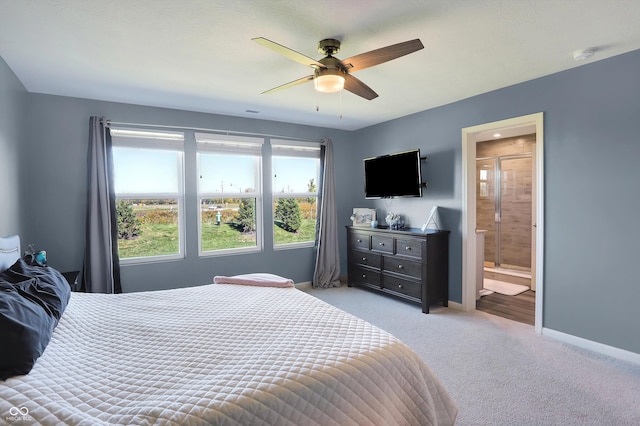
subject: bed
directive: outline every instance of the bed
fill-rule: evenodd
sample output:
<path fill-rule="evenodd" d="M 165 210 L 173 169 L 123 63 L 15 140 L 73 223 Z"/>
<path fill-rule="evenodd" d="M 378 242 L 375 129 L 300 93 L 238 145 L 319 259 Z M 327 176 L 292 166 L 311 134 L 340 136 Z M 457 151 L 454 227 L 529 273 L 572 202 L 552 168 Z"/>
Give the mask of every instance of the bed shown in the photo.
<path fill-rule="evenodd" d="M 211 283 L 187 288 L 111 295 L 72 293 L 44 351 L 28 374 L 14 376 L 0 382 L 0 423 L 22 420 L 44 424 L 113 424 L 317 425 L 429 425 L 454 424 L 458 410 L 445 389 L 426 364 L 408 347 L 391 335 L 294 287 Z"/>

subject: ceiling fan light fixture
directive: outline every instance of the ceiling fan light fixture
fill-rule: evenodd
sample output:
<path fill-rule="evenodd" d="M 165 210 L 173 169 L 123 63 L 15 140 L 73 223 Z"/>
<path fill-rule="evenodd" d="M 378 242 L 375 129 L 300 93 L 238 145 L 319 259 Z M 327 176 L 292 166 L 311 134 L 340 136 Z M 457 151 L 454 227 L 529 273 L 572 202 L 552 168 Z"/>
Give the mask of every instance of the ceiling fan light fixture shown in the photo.
<path fill-rule="evenodd" d="M 315 89 L 320 92 L 326 93 L 330 93 L 337 92 L 344 88 L 345 77 L 338 75 L 329 75 L 317 76 L 314 80 Z"/>
<path fill-rule="evenodd" d="M 335 68 L 326 68 L 322 69 L 317 69 L 314 78 L 314 86 L 317 91 L 325 93 L 332 93 L 340 91 L 344 88 L 345 78 L 340 70 Z"/>

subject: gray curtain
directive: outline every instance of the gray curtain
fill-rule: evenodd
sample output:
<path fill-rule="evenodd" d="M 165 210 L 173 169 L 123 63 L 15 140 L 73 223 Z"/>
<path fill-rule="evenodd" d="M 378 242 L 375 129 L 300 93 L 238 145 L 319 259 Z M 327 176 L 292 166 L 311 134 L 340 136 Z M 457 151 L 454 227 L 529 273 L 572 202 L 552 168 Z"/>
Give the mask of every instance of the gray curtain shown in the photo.
<path fill-rule="evenodd" d="M 117 222 L 115 204 L 115 195 L 113 181 L 113 163 L 110 133 L 103 118 L 92 116 L 90 120 L 89 146 L 88 153 L 88 191 L 85 236 L 85 251 L 82 281 L 82 287 L 86 292 L 103 293 L 121 293 L 119 262 L 117 250 Z"/>
<path fill-rule="evenodd" d="M 319 204 L 320 208 L 315 269 L 312 284 L 316 288 L 340 287 L 340 263 L 338 239 L 338 222 L 335 195 L 334 168 L 332 139 L 324 139 L 322 147 L 322 160 L 323 169 L 321 175 Z"/>

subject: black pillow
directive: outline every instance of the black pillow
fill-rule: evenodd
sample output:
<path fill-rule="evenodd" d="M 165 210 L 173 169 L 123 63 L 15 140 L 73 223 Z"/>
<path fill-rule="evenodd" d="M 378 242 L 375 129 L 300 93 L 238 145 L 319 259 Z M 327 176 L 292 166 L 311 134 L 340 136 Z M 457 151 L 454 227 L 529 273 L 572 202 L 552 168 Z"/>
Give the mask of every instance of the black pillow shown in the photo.
<path fill-rule="evenodd" d="M 70 287 L 62 274 L 53 268 L 38 265 L 33 256 L 28 255 L 20 259 L 8 269 L 0 273 L 0 342 L 0 381 L 16 375 L 27 374 L 44 351 L 58 322 L 67 306 L 70 296 Z"/>

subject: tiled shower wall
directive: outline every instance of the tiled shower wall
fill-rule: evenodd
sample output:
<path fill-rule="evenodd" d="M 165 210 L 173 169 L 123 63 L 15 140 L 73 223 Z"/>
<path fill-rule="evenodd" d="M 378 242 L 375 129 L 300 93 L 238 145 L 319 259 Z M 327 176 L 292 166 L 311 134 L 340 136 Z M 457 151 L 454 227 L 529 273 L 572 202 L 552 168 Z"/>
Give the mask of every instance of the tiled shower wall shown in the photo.
<path fill-rule="evenodd" d="M 531 271 L 531 245 L 533 188 L 534 164 L 531 156 L 516 158 L 509 157 L 533 153 L 535 149 L 535 134 L 476 143 L 476 158 L 491 158 L 477 161 L 476 187 L 477 211 L 477 229 L 487 229 L 485 237 L 485 263 L 491 265 L 496 263 L 496 237 L 499 241 L 501 267 Z M 498 236 L 496 223 L 495 170 L 494 164 L 498 159 L 502 159 L 500 180 L 501 192 L 501 230 Z"/>

